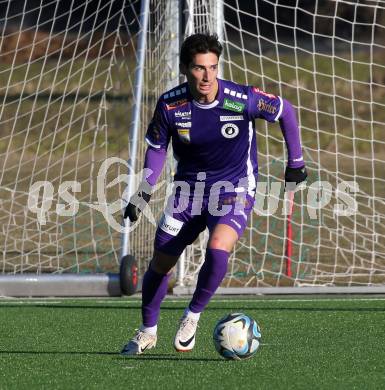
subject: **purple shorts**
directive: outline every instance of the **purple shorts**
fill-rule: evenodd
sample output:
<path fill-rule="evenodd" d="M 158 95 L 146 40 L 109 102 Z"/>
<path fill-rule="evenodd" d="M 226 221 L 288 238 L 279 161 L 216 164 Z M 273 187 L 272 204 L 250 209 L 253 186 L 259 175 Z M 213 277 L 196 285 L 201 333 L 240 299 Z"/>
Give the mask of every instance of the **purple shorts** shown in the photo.
<path fill-rule="evenodd" d="M 210 235 L 218 224 L 225 224 L 233 228 L 237 233 L 240 239 L 246 227 L 248 218 L 253 208 L 254 200 L 253 196 L 242 194 L 232 194 L 222 194 L 216 201 L 205 198 L 198 200 L 194 200 L 189 197 L 177 195 L 178 196 L 171 195 L 168 200 L 168 204 L 160 221 L 156 232 L 155 239 L 154 248 L 163 253 L 175 256 L 180 256 L 186 246 L 192 244 L 197 238 L 200 233 L 208 227 Z"/>

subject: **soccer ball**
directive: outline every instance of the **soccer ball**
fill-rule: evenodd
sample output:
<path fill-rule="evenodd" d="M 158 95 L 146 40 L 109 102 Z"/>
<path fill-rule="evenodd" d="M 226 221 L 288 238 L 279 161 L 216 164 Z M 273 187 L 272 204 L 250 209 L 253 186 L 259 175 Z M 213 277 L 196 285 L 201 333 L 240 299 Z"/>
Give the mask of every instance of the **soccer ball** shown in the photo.
<path fill-rule="evenodd" d="M 219 320 L 215 327 L 213 335 L 213 339 L 215 347 L 219 354 L 226 359 L 231 360 L 241 360 L 250 358 L 255 354 L 259 347 L 261 339 L 261 333 L 257 322 L 248 316 L 242 313 L 231 313 Z"/>

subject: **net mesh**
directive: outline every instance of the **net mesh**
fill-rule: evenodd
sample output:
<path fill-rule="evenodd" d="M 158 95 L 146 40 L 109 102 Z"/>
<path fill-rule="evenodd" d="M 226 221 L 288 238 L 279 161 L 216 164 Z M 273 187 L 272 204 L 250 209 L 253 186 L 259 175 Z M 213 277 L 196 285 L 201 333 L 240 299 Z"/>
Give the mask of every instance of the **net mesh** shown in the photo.
<path fill-rule="evenodd" d="M 180 17 L 174 1 L 151 1 L 138 150 L 136 169 L 141 169 L 145 149 L 144 134 L 159 95 L 180 82 L 177 69 L 180 19 L 185 25 L 184 34 L 201 31 L 216 31 L 222 25 L 224 51 L 222 61 L 224 78 L 255 86 L 288 99 L 297 109 L 309 178 L 306 188 L 295 194 L 292 219 L 293 231 L 292 277 L 285 275 L 286 223 L 282 180 L 287 152 L 278 126 L 257 121 L 257 133 L 260 170 L 256 205 L 248 227 L 231 256 L 227 276 L 222 286 L 248 287 L 300 285 L 383 285 L 385 274 L 385 198 L 384 189 L 385 147 L 382 132 L 385 122 L 385 68 L 384 64 L 385 6 L 379 1 L 258 1 L 227 0 L 224 4 L 224 21 L 219 24 L 217 2 L 186 0 Z M 17 7 L 1 0 L 0 77 L 0 222 L 1 273 L 37 272 L 105 272 L 118 270 L 121 234 L 110 226 L 101 210 L 97 178 L 101 166 L 109 157 L 130 158 L 128 129 L 133 101 L 134 77 L 140 16 L 140 1 L 90 1 L 83 4 L 41 1 L 39 7 L 26 0 Z M 144 218 L 131 235 L 132 251 L 143 270 L 151 257 L 155 227 Z M 207 232 L 186 250 L 185 285 L 193 284 L 203 260 Z M 156 220 L 164 206 L 166 187 L 175 168 L 171 157 L 150 205 Z M 122 196 L 126 184 L 121 181 L 105 189 L 105 203 L 113 203 Z M 124 163 L 115 163 L 108 169 L 105 185 L 127 172 Z M 344 208 L 353 199 L 353 212 L 346 216 L 338 212 L 338 207 Z M 66 192 L 76 197 L 73 210 L 63 198 Z M 113 216 L 118 221 L 121 213 L 116 207 Z M 310 207 L 311 200 L 320 207 Z"/>
<path fill-rule="evenodd" d="M 1 252 L 0 269 L 2 273 L 40 272 L 104 272 L 117 268 L 120 242 L 119 234 L 111 229 L 100 212 L 91 207 L 96 201 L 96 179 L 101 163 L 111 156 L 127 156 L 127 109 L 132 99 L 132 64 L 125 59 L 135 52 L 135 35 L 130 30 L 137 31 L 137 14 L 130 12 L 131 20 L 123 19 L 124 12 L 136 4 L 115 7 L 115 2 L 92 1 L 81 4 L 76 1 L 67 2 L 66 6 L 57 1 L 35 3 L 26 1 L 18 8 L 15 2 L 1 1 L 0 77 L 1 81 L 0 98 L 2 102 L 0 112 L 0 218 L 1 222 L 0 243 Z M 62 197 L 65 192 L 77 198 L 72 210 Z"/>
<path fill-rule="evenodd" d="M 227 5 L 228 11 L 237 14 L 238 24 L 232 25 L 226 24 L 226 52 L 225 67 L 229 78 L 254 85 L 289 99 L 297 109 L 309 178 L 307 188 L 296 195 L 292 219 L 293 233 L 292 278 L 285 276 L 285 235 L 287 218 L 283 214 L 283 191 L 274 191 L 273 181 L 279 181 L 283 175 L 286 150 L 278 129 L 258 122 L 258 141 L 261 165 L 259 180 L 261 190 L 257 196 L 257 210 L 270 199 L 261 195 L 269 193 L 272 203 L 279 198 L 277 211 L 266 217 L 253 213 L 249 230 L 235 251 L 227 285 L 267 286 L 290 285 L 361 285 L 383 284 L 385 271 L 384 231 L 384 176 L 380 171 L 384 169 L 385 157 L 384 142 L 379 135 L 385 121 L 383 100 L 385 68 L 382 59 L 385 53 L 383 44 L 385 16 L 383 3 L 370 1 L 317 1 L 310 5 L 297 0 L 295 7 L 286 2 L 256 2 L 245 12 L 239 11 L 239 3 L 235 1 Z M 344 190 L 354 196 L 353 212 L 345 216 L 337 211 L 337 207 L 345 206 Z M 324 182 L 318 210 L 309 207 L 314 194 L 310 187 L 318 188 L 317 182 Z M 347 189 L 343 186 L 346 181 L 351 182 Z"/>

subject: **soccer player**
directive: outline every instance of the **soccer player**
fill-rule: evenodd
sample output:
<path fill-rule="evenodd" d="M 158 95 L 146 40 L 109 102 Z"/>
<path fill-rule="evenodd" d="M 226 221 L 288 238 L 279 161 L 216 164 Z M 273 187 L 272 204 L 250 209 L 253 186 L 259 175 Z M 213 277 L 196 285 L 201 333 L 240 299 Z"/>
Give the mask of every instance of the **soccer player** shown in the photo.
<path fill-rule="evenodd" d="M 185 247 L 193 242 L 204 229 L 209 228 L 209 236 L 204 263 L 200 270 L 194 294 L 179 323 L 174 342 L 176 351 L 189 351 L 193 349 L 198 322 L 201 314 L 225 276 L 230 253 L 247 225 L 247 219 L 253 208 L 258 170 L 255 125 L 255 119 L 263 119 L 269 122 L 279 122 L 288 151 L 288 159 L 284 182 L 301 183 L 307 176 L 304 164 L 296 116 L 292 106 L 286 99 L 265 92 L 256 87 L 242 85 L 218 78 L 218 63 L 222 49 L 216 35 L 204 34 L 195 34 L 186 38 L 182 45 L 180 53 L 180 71 L 188 78 L 186 82 L 164 93 L 157 102 L 154 115 L 146 134 L 147 148 L 144 167 L 151 170 L 142 187 L 129 201 L 124 216 L 134 222 L 151 197 L 151 187 L 155 185 L 165 162 L 168 145 L 171 139 L 175 157 L 178 163 L 174 181 L 174 192 L 170 199 L 156 231 L 153 257 L 143 279 L 142 290 L 142 325 L 135 335 L 122 350 L 123 355 L 140 354 L 157 345 L 157 326 L 161 303 L 167 292 L 169 275 Z"/>

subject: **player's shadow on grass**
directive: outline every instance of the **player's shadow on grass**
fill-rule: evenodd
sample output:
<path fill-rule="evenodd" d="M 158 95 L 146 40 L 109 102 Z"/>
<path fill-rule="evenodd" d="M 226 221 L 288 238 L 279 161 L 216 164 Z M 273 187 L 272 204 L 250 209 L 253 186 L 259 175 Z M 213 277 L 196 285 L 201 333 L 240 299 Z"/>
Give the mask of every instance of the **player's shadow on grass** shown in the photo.
<path fill-rule="evenodd" d="M 115 360 L 154 360 L 183 361 L 224 361 L 220 358 L 208 358 L 194 357 L 182 355 L 162 354 L 151 354 L 140 356 L 139 355 L 133 356 L 123 356 L 118 352 L 78 351 L 38 351 L 4 350 L 0 350 L 0 355 L 6 354 L 19 355 L 68 355 L 72 356 L 81 355 L 81 356 L 88 355 L 111 356 L 115 356 Z"/>
<path fill-rule="evenodd" d="M 208 358 L 196 357 L 186 356 L 186 353 L 180 354 L 179 352 L 178 355 L 168 354 L 149 354 L 145 355 L 127 356 L 119 356 L 119 360 L 144 360 L 171 361 L 194 361 L 198 362 L 207 361 L 207 362 L 212 361 L 225 361 L 221 358 Z"/>

